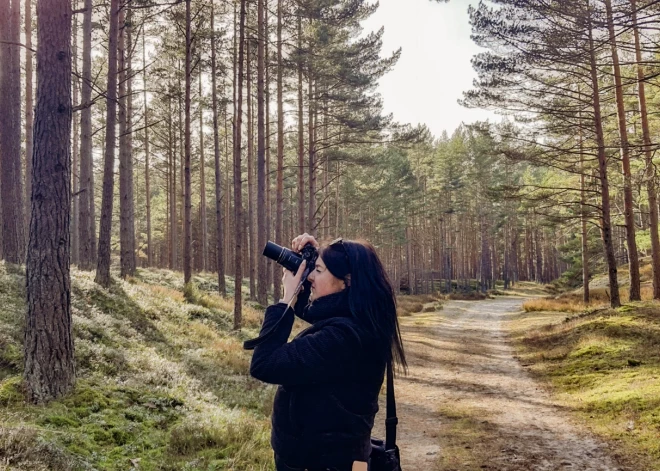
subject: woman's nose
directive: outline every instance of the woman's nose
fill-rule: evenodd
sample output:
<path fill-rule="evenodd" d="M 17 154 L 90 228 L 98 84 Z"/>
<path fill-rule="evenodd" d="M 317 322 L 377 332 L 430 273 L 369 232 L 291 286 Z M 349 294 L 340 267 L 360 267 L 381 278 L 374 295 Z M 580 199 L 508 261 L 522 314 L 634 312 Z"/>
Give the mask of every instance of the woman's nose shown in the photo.
<path fill-rule="evenodd" d="M 307 279 L 311 282 L 315 281 L 314 280 L 314 273 L 313 271 L 308 275 Z"/>

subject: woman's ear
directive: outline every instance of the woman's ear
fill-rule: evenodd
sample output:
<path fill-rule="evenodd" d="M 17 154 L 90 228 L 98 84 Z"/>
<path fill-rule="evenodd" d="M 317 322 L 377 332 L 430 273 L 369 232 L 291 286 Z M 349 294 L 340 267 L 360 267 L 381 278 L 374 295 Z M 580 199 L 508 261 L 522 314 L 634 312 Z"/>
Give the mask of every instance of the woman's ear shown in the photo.
<path fill-rule="evenodd" d="M 349 274 L 347 274 L 343 281 L 344 281 L 346 287 L 350 287 L 351 283 L 351 275 Z"/>

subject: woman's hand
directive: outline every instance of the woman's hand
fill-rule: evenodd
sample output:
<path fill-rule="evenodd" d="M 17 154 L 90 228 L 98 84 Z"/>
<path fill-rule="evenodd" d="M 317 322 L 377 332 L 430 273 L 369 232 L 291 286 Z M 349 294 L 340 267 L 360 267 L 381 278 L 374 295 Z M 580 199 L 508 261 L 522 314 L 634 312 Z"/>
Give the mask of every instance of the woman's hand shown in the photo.
<path fill-rule="evenodd" d="M 307 233 L 298 236 L 292 240 L 291 249 L 296 252 L 300 252 L 308 243 L 311 243 L 315 248 L 319 249 L 319 244 L 313 236 Z"/>
<path fill-rule="evenodd" d="M 289 270 L 283 269 L 284 274 L 282 279 L 282 283 L 284 291 L 284 296 L 281 301 L 288 305 L 292 305 L 296 302 L 298 293 L 296 290 L 300 284 L 302 276 L 306 266 L 306 260 L 303 260 L 295 275 L 292 274 Z"/>

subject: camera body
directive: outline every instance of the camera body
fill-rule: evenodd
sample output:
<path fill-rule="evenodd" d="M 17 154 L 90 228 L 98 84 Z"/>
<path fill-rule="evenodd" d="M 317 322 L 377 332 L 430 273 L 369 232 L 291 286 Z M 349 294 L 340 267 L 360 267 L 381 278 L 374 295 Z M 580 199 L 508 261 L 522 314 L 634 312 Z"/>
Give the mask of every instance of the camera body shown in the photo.
<path fill-rule="evenodd" d="M 295 274 L 299 268 L 304 259 L 307 263 L 305 272 L 302 279 L 304 280 L 314 268 L 318 257 L 318 251 L 313 245 L 309 243 L 304 246 L 299 254 L 286 248 L 280 246 L 269 240 L 263 251 L 263 255 Z"/>

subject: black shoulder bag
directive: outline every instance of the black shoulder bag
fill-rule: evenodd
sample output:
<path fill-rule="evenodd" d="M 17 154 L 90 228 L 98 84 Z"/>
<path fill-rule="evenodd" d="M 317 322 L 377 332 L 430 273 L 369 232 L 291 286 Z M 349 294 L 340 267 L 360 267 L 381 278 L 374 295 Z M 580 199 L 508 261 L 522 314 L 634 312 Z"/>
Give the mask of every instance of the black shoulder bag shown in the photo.
<path fill-rule="evenodd" d="M 370 457 L 370 471 L 401 471 L 399 447 L 396 444 L 396 431 L 398 420 L 396 413 L 396 409 L 392 363 L 388 361 L 387 366 L 387 402 L 386 435 L 385 441 L 374 437 L 371 438 L 372 449 Z"/>

